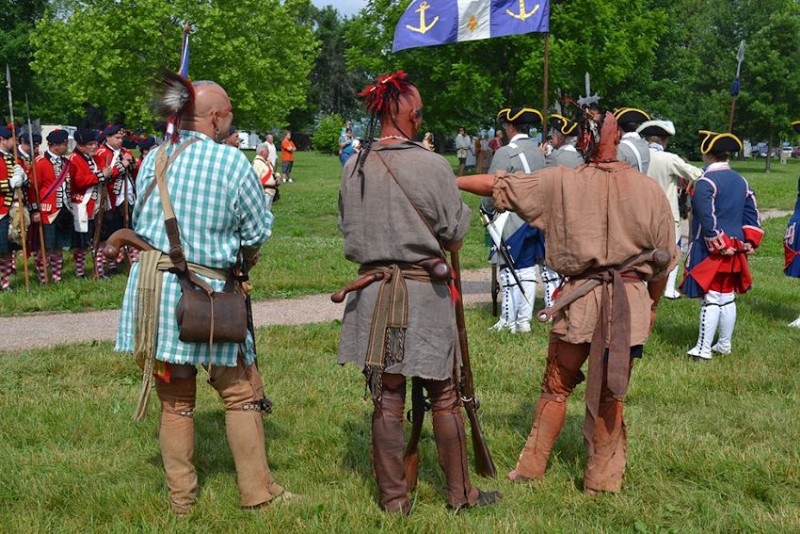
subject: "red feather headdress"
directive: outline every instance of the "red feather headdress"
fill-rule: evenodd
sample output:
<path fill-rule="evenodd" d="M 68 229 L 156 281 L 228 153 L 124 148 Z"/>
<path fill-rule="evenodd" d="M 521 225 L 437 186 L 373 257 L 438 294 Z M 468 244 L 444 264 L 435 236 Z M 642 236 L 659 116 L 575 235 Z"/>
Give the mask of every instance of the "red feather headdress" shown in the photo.
<path fill-rule="evenodd" d="M 379 77 L 376 82 L 366 87 L 358 96 L 364 99 L 364 104 L 367 111 L 378 116 L 382 115 L 389 109 L 389 105 L 398 102 L 399 96 L 410 92 L 413 85 L 404 71 L 400 70 L 393 73 L 385 75 Z"/>

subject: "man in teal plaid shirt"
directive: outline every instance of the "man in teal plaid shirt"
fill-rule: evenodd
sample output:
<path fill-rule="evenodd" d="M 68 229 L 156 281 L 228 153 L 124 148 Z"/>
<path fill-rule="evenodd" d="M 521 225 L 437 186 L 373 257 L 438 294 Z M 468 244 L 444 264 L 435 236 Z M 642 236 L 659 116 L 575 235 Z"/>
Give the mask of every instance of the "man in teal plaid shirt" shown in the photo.
<path fill-rule="evenodd" d="M 154 340 L 150 344 L 155 361 L 156 389 L 162 407 L 159 437 L 172 511 L 181 515 L 186 514 L 195 502 L 198 489 L 196 470 L 193 465 L 194 436 L 193 415 L 195 405 L 197 364 L 206 368 L 209 381 L 225 402 L 227 436 L 235 463 L 242 507 L 256 507 L 290 495 L 272 479 L 266 457 L 262 416 L 264 402 L 263 383 L 255 364 L 254 340 L 248 332 L 246 343 L 189 343 L 180 341 L 175 311 L 181 292 L 177 277 L 169 272 L 162 272 L 161 295 Z M 273 217 L 268 208 L 262 187 L 246 157 L 238 149 L 219 143 L 227 133 L 232 120 L 231 102 L 223 88 L 212 82 L 196 82 L 194 101 L 174 110 L 173 118 L 181 122 L 178 138 L 165 149 L 168 158 L 182 150 L 168 168 L 166 178 L 169 194 L 180 229 L 180 238 L 188 263 L 220 271 L 228 271 L 234 267 L 240 248 L 247 259 L 255 260 L 259 248 L 270 236 Z M 133 216 L 133 228 L 140 237 L 165 254 L 170 250 L 158 189 L 150 195 L 145 194 L 155 178 L 156 151 L 151 151 L 143 161 L 137 180 L 138 197 Z M 140 283 L 140 263 L 135 263 L 131 270 L 123 304 L 116 345 L 116 351 L 133 352 L 141 334 L 141 310 L 137 309 L 137 288 Z M 201 277 L 216 290 L 221 292 L 226 281 Z"/>

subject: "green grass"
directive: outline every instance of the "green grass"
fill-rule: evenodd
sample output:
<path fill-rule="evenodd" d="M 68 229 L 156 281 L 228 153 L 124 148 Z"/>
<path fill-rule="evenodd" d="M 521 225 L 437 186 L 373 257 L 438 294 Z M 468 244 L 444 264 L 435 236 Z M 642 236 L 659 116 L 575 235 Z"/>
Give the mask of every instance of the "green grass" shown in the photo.
<path fill-rule="evenodd" d="M 341 168 L 338 157 L 309 152 L 298 154 L 293 174 L 295 181 L 282 187 L 280 201 L 273 206 L 275 218 L 272 237 L 262 249 L 261 260 L 251 273 L 255 287 L 254 299 L 279 298 L 335 291 L 350 282 L 356 275 L 357 266 L 346 261 L 343 255 L 343 241 L 337 226 L 339 177 Z M 118 276 L 111 280 L 76 280 L 70 253 L 66 253 L 64 282 L 57 286 L 40 286 L 36 280 L 32 259 L 29 260 L 31 279 L 31 293 L 25 293 L 22 263 L 18 264 L 18 273 L 12 281 L 15 293 L 0 293 L 0 315 L 13 315 L 21 313 L 43 311 L 77 311 L 118 308 L 121 304 L 125 286 L 125 276 Z M 474 223 L 462 249 L 462 268 L 485 267 L 486 249 L 484 245 L 483 230 L 475 213 Z M 465 198 L 475 209 L 479 201 L 475 196 L 465 194 Z"/>
<path fill-rule="evenodd" d="M 454 516 L 444 510 L 444 481 L 438 466 L 429 421 L 423 431 L 421 479 L 414 514 L 405 521 L 379 513 L 369 462 L 369 403 L 363 402 L 363 379 L 358 368 L 335 366 L 339 322 L 301 327 L 271 327 L 258 330 L 262 374 L 276 409 L 266 423 L 270 463 L 279 482 L 305 499 L 254 513 L 240 511 L 233 466 L 225 441 L 222 405 L 202 379 L 196 421 L 197 438 L 196 461 L 202 490 L 194 513 L 184 520 L 170 516 L 157 441 L 157 402 L 143 424 L 129 421 L 138 390 L 139 370 L 128 356 L 113 354 L 108 343 L 63 346 L 50 350 L 0 355 L 0 532 L 168 531 L 190 532 L 366 532 L 370 531 L 459 532 L 800 532 L 800 420 L 797 416 L 800 332 L 784 326 L 800 313 L 800 281 L 783 276 L 781 238 L 786 217 L 766 222 L 766 241 L 753 260 L 754 290 L 739 298 L 733 355 L 704 363 L 689 362 L 684 354 L 697 337 L 698 302 L 685 299 L 663 302 L 645 357 L 636 365 L 626 403 L 630 456 L 621 494 L 589 499 L 581 494 L 585 456 L 582 443 L 583 385 L 570 400 L 566 427 L 557 442 L 545 480 L 531 485 L 513 485 L 502 478 L 514 465 L 529 429 L 545 357 L 547 327 L 535 325 L 532 335 L 493 334 L 486 330 L 495 320 L 484 306 L 467 311 L 467 319 L 482 422 L 501 479 L 472 478 L 481 488 L 503 490 L 504 500 L 497 506 Z"/>

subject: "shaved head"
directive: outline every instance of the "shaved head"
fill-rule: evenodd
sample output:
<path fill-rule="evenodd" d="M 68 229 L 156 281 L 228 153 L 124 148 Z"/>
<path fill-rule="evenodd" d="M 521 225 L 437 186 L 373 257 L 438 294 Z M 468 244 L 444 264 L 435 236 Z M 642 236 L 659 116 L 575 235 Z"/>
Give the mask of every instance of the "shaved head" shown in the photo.
<path fill-rule="evenodd" d="M 191 117 L 184 117 L 184 126 L 208 135 L 219 143 L 227 136 L 229 127 L 233 119 L 231 102 L 225 90 L 219 85 L 212 81 L 203 80 L 193 83 L 195 94 L 194 108 Z"/>

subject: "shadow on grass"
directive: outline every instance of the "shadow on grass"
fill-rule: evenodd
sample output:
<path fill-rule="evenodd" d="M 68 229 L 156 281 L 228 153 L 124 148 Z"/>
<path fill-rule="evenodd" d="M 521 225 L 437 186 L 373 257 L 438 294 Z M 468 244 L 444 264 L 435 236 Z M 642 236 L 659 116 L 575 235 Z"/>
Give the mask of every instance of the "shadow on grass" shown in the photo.
<path fill-rule="evenodd" d="M 783 304 L 771 299 L 765 299 L 760 297 L 752 296 L 746 300 L 745 305 L 750 308 L 753 312 L 763 316 L 767 318 L 776 320 L 787 323 L 794 321 L 800 311 L 800 306 L 791 307 Z"/>

